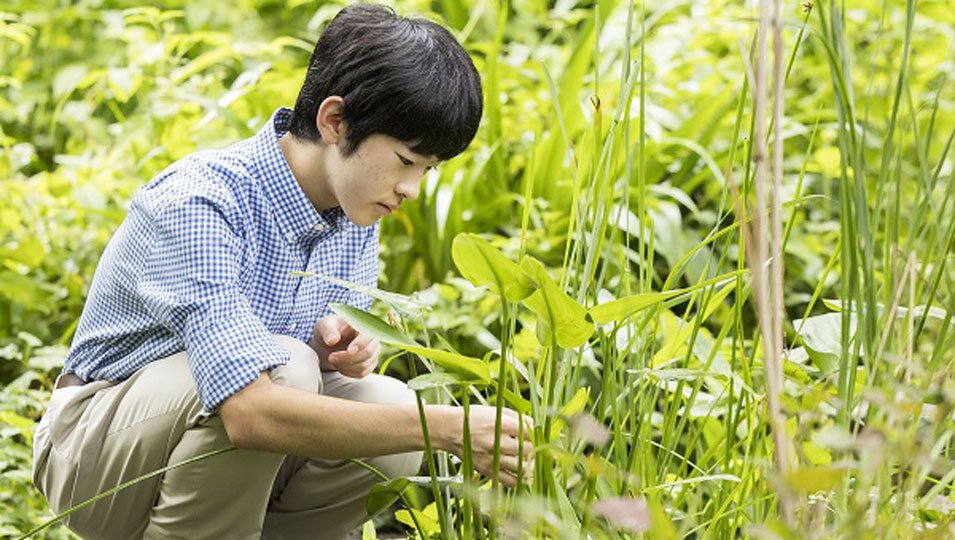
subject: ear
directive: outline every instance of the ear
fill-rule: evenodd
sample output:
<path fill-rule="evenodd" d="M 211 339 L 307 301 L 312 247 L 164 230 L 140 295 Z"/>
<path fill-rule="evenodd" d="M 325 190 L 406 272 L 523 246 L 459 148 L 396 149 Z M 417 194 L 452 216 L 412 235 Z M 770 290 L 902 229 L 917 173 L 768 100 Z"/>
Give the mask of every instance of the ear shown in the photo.
<path fill-rule="evenodd" d="M 338 96 L 329 96 L 320 104 L 316 118 L 316 125 L 322 140 L 325 144 L 335 145 L 340 143 L 344 135 L 344 130 L 345 124 L 342 118 L 343 106 L 344 102 L 342 97 Z"/>

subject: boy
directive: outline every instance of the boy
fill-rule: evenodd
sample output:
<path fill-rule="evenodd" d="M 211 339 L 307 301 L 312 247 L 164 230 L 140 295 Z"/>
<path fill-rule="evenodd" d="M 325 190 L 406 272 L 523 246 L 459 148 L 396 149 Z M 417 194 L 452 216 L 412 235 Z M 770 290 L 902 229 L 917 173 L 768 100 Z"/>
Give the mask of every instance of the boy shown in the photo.
<path fill-rule="evenodd" d="M 367 310 L 371 299 L 319 280 L 290 276 L 293 271 L 313 271 L 372 286 L 378 281 L 378 220 L 417 195 L 425 170 L 464 151 L 476 133 L 482 110 L 480 78 L 467 54 L 445 29 L 427 20 L 403 18 L 380 6 L 356 5 L 343 9 L 330 23 L 316 45 L 294 110 L 279 109 L 256 136 L 221 150 L 196 152 L 171 165 L 136 194 L 126 218 L 103 253 L 69 354 L 35 438 L 33 479 L 56 513 L 140 475 L 224 447 L 237 449 L 177 468 L 90 505 L 66 518 L 67 526 L 85 538 L 340 538 L 365 519 L 364 498 L 378 478 L 347 459 L 361 457 L 390 477 L 417 474 L 424 444 L 413 394 L 398 380 L 373 373 L 381 345 L 330 313 L 327 304 L 342 301 Z M 425 412 L 434 446 L 461 455 L 463 414 L 460 408 L 428 405 Z M 477 469 L 490 473 L 494 430 L 494 408 L 476 407 L 471 412 L 471 435 Z M 503 422 L 501 478 L 508 486 L 517 483 L 517 417 L 508 410 Z"/>

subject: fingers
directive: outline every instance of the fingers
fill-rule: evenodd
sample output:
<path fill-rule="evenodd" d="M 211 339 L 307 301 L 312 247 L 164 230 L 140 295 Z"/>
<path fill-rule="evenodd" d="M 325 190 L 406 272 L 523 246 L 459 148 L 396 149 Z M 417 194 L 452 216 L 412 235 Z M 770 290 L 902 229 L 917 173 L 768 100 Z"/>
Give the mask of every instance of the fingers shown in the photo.
<path fill-rule="evenodd" d="M 328 358 L 330 363 L 340 372 L 344 375 L 356 378 L 362 378 L 373 372 L 376 366 L 381 348 L 379 340 L 362 335 L 358 335 L 346 350 L 331 353 Z"/>
<path fill-rule="evenodd" d="M 518 461 L 515 456 L 501 456 L 499 464 L 498 475 L 498 479 L 506 486 L 513 487 L 518 484 L 517 477 Z M 534 466 L 533 460 L 525 460 L 521 469 L 521 475 L 524 483 L 532 483 Z M 486 476 L 490 478 L 493 474 L 489 464 Z"/>
<path fill-rule="evenodd" d="M 525 457 L 533 454 L 533 445 L 530 440 L 525 439 L 521 445 L 516 438 L 508 437 L 502 437 L 500 445 L 500 450 L 503 457 L 504 455 L 511 456 L 516 456 L 521 448 Z"/>
<path fill-rule="evenodd" d="M 524 423 L 523 434 L 528 439 L 533 431 L 533 422 L 530 417 L 518 415 L 515 411 L 508 409 L 504 409 L 505 414 L 502 417 L 502 432 L 516 438 L 519 434 L 519 423 L 522 419 Z"/>
<path fill-rule="evenodd" d="M 340 318 L 334 315 L 331 315 L 320 320 L 317 324 L 316 332 L 325 345 L 331 346 L 336 344 L 341 340 L 340 322 Z"/>

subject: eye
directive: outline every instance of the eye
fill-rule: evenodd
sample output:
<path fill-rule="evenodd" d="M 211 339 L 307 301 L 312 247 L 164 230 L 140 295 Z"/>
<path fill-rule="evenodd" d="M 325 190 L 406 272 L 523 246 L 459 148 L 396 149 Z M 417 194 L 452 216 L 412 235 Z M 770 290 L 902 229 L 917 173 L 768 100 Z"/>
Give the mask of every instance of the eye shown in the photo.
<path fill-rule="evenodd" d="M 408 159 L 401 155 L 396 153 L 396 155 L 404 166 L 410 166 L 414 165 L 414 162 Z"/>

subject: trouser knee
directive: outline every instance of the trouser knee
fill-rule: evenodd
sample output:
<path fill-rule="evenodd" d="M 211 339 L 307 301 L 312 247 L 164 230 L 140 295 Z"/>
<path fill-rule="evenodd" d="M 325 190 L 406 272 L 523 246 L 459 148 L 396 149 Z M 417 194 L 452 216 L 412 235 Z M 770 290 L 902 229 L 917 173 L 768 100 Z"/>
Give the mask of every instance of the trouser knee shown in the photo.
<path fill-rule="evenodd" d="M 292 337 L 276 334 L 272 336 L 278 344 L 290 353 L 290 361 L 285 365 L 276 367 L 270 370 L 270 378 L 274 383 L 303 390 L 312 393 L 320 393 L 322 389 L 322 382 L 318 356 L 310 346 Z"/>

